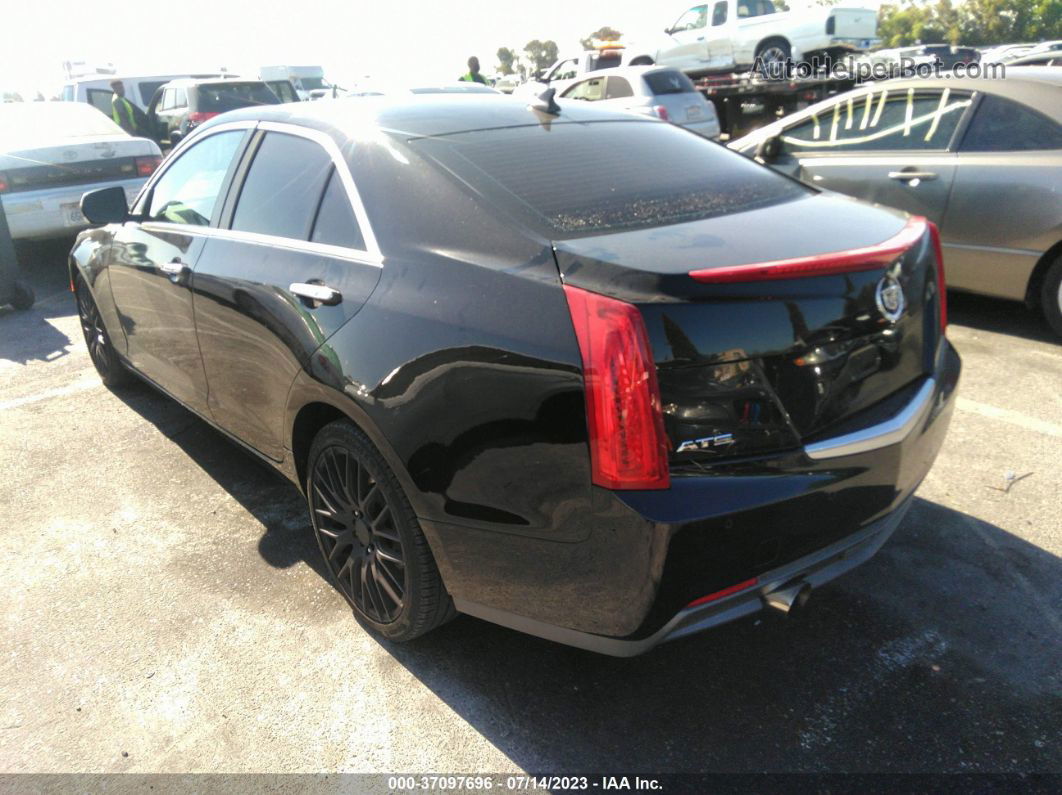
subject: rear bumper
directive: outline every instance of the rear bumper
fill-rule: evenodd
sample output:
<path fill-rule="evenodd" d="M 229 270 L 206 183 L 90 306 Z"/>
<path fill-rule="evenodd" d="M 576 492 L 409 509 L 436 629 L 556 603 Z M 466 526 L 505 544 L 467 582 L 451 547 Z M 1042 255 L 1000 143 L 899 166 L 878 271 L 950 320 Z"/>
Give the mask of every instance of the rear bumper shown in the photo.
<path fill-rule="evenodd" d="M 864 427 L 848 427 L 831 438 L 776 456 L 713 469 L 709 474 L 673 477 L 669 490 L 616 492 L 595 489 L 589 536 L 580 542 L 562 543 L 422 521 L 458 610 L 514 629 L 594 651 L 621 656 L 637 655 L 664 641 L 712 627 L 762 609 L 779 590 L 824 584 L 872 556 L 901 522 L 916 489 L 933 464 L 951 418 L 961 362 L 946 339 L 939 345 L 932 373 L 895 396 L 903 401 L 893 413 Z"/>
<path fill-rule="evenodd" d="M 70 212 L 79 207 L 81 198 L 86 192 L 109 187 L 123 187 L 130 205 L 147 179 L 142 177 L 132 179 L 18 192 L 6 194 L 1 199 L 13 239 L 41 239 L 73 234 L 91 225 L 79 213 L 74 215 Z"/>

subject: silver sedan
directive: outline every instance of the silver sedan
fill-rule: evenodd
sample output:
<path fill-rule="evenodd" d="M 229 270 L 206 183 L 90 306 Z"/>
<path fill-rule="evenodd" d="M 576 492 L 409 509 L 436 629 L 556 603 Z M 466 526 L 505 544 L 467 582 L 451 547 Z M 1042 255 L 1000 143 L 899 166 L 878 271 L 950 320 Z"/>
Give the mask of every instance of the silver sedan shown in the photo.
<path fill-rule="evenodd" d="M 1008 66 L 1005 79 L 901 79 L 872 84 L 838 95 L 762 128 L 729 144 L 732 148 L 813 185 L 925 216 L 940 227 L 949 288 L 1023 301 L 1041 309 L 1053 329 L 1062 336 L 1062 69 Z"/>

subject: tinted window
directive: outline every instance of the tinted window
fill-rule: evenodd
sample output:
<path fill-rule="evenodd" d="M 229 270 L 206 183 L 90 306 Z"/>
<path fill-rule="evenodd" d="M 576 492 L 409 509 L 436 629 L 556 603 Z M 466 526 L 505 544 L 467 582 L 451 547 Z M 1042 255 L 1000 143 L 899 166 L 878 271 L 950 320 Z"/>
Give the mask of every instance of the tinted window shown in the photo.
<path fill-rule="evenodd" d="M 540 228 L 553 237 L 573 237 L 603 231 L 677 223 L 763 207 L 807 195 L 809 189 L 720 146 L 664 123 L 632 120 L 594 123 L 554 123 L 548 131 L 537 125 L 481 131 L 414 140 L 410 145 L 432 156 L 490 202 Z"/>
<path fill-rule="evenodd" d="M 318 212 L 311 238 L 313 242 L 328 244 L 364 250 L 365 246 L 363 238 L 348 197 L 338 173 L 333 169 Z"/>
<path fill-rule="evenodd" d="M 725 24 L 727 20 L 728 14 L 729 0 L 724 0 L 716 3 L 713 10 L 712 25 L 717 26 Z"/>
<path fill-rule="evenodd" d="M 634 95 L 629 82 L 624 78 L 612 76 L 608 78 L 606 90 L 606 98 L 610 99 L 630 97 Z"/>
<path fill-rule="evenodd" d="M 145 106 L 149 104 L 156 91 L 168 81 L 163 80 L 157 81 L 141 81 L 138 86 L 138 90 L 140 94 L 142 101 Z"/>
<path fill-rule="evenodd" d="M 299 101 L 298 97 L 290 82 L 283 80 L 278 81 L 273 81 L 266 83 L 269 87 L 277 96 L 284 103 Z"/>
<path fill-rule="evenodd" d="M 1056 149 L 1062 148 L 1062 128 L 1049 119 L 1029 108 L 1016 102 L 993 95 L 985 95 L 978 108 L 963 141 L 961 149 L 965 151 L 1018 151 Z"/>
<path fill-rule="evenodd" d="M 329 155 L 319 144 L 304 138 L 277 133 L 268 133 L 257 150 L 240 193 L 232 223 L 232 229 L 304 240 L 308 240 L 311 223 L 332 164 Z"/>
<path fill-rule="evenodd" d="M 227 82 L 214 84 L 205 84 L 197 86 L 194 91 L 197 98 L 196 109 L 205 112 L 222 112 L 255 105 L 280 104 L 279 98 L 263 83 L 258 82 L 252 83 Z"/>
<path fill-rule="evenodd" d="M 643 76 L 645 81 L 653 95 L 660 95 L 695 92 L 695 88 L 689 78 L 677 70 L 669 70 L 650 73 Z"/>
<path fill-rule="evenodd" d="M 848 97 L 812 115 L 802 122 L 784 131 L 782 138 L 787 151 L 818 151 L 939 150 L 946 149 L 963 114 L 970 104 L 969 95 L 945 91 L 913 92 L 909 90 L 883 90 L 862 96 Z"/>
<path fill-rule="evenodd" d="M 622 65 L 622 51 L 614 49 L 608 49 L 600 52 L 594 62 L 592 69 L 598 70 L 618 67 Z"/>
<path fill-rule="evenodd" d="M 209 224 L 225 177 L 244 133 L 240 131 L 230 131 L 209 136 L 187 150 L 170 166 L 152 189 L 149 216 L 152 220 L 204 226 Z"/>

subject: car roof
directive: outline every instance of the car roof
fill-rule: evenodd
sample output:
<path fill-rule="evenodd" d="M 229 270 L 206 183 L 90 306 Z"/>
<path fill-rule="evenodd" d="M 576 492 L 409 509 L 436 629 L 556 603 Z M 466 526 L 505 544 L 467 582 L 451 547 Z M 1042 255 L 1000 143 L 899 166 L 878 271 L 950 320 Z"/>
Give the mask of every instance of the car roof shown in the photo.
<path fill-rule="evenodd" d="M 501 94 L 476 94 L 438 94 L 367 96 L 312 102 L 250 107 L 225 113 L 201 126 L 201 131 L 226 122 L 250 120 L 297 124 L 324 131 L 339 139 L 360 138 L 369 130 L 375 129 L 405 137 L 439 136 L 484 129 L 617 120 L 617 113 L 604 108 L 565 105 L 558 116 L 531 108 L 526 99 L 517 99 Z"/>
<path fill-rule="evenodd" d="M 194 79 L 185 77 L 186 73 L 162 73 L 154 74 L 85 75 L 67 80 L 63 85 L 73 85 L 98 82 L 109 83 L 116 80 L 123 81 L 149 81 L 163 79 L 170 81 L 181 79 Z M 220 79 L 221 75 L 219 73 L 213 77 L 193 78 L 206 81 Z"/>
<path fill-rule="evenodd" d="M 231 84 L 262 83 L 266 82 L 253 77 L 247 77 L 229 76 L 227 77 L 217 76 L 206 78 L 180 78 L 169 81 L 166 85 L 176 87 L 192 87 L 200 85 L 225 84 Z M 269 82 L 278 82 L 274 80 Z"/>

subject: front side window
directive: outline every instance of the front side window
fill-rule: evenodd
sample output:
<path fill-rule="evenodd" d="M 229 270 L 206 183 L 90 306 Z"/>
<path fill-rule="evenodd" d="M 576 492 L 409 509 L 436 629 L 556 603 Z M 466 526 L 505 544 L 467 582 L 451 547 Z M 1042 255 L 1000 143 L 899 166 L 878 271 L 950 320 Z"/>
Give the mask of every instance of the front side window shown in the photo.
<path fill-rule="evenodd" d="M 680 17 L 672 27 L 672 33 L 698 29 L 706 27 L 708 5 L 701 5 L 689 9 Z"/>
<path fill-rule="evenodd" d="M 338 172 L 333 168 L 318 211 L 311 236 L 312 242 L 339 246 L 361 250 L 365 249 L 364 239 Z"/>
<path fill-rule="evenodd" d="M 298 136 L 270 132 L 265 135 L 255 155 L 241 190 L 231 225 L 233 230 L 290 238 L 305 241 L 309 239 L 311 227 L 321 194 L 333 165 L 327 152 L 316 142 Z"/>
<path fill-rule="evenodd" d="M 151 190 L 148 220 L 199 226 L 209 225 L 230 165 L 244 135 L 243 131 L 230 131 L 209 136 L 181 154 L 165 172 Z"/>
<path fill-rule="evenodd" d="M 552 80 L 566 80 L 575 78 L 578 73 L 578 63 L 576 59 L 569 59 L 562 62 L 556 66 L 550 78 Z"/>
<path fill-rule="evenodd" d="M 946 90 L 918 91 L 901 89 L 872 92 L 865 95 L 845 98 L 811 115 L 807 119 L 783 131 L 782 140 L 787 152 L 905 151 L 929 151 L 946 149 L 964 113 L 971 103 L 969 94 Z"/>
<path fill-rule="evenodd" d="M 1019 151 L 1062 149 L 1062 128 L 1056 123 L 1032 109 L 1014 101 L 993 95 L 985 95 L 978 107 L 962 143 L 961 151 L 976 152 Z"/>
<path fill-rule="evenodd" d="M 605 78 L 596 78 L 580 82 L 567 91 L 563 96 L 569 99 L 576 99 L 588 101 L 596 101 L 604 98 L 604 94 Z"/>

